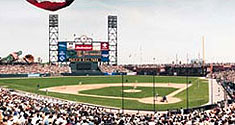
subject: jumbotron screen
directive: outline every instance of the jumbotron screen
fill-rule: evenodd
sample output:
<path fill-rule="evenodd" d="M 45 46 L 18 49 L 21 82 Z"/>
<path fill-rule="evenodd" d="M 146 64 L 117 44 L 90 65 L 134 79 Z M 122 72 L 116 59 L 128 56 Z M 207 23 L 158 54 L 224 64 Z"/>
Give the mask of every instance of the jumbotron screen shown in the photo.
<path fill-rule="evenodd" d="M 109 43 L 107 42 L 93 42 L 89 44 L 86 44 L 74 41 L 69 41 L 65 42 L 58 42 L 58 62 L 109 62 Z"/>

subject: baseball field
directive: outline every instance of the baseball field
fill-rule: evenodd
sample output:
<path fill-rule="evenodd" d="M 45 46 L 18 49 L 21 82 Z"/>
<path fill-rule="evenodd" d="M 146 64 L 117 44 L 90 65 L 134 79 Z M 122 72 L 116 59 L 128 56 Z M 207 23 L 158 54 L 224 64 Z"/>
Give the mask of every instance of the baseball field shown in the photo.
<path fill-rule="evenodd" d="M 32 78 L 10 79 L 0 79 L 0 86 L 37 94 L 50 96 L 63 99 L 80 102 L 111 107 L 121 108 L 122 104 L 122 95 L 124 98 L 124 109 L 149 110 L 153 110 L 153 99 L 155 99 L 156 109 L 157 111 L 164 110 L 182 108 L 186 108 L 186 77 L 154 76 L 124 76 L 124 85 L 122 90 L 122 80 L 121 76 L 87 76 L 83 77 L 65 77 L 43 78 Z M 188 87 L 188 91 L 189 107 L 196 107 L 205 104 L 209 101 L 209 95 L 208 80 L 202 79 L 195 77 L 189 77 L 187 81 L 191 81 Z M 163 95 L 167 97 L 167 101 L 162 102 Z M 155 88 L 153 88 L 153 79 L 155 79 Z M 155 90 L 155 96 L 152 95 Z"/>

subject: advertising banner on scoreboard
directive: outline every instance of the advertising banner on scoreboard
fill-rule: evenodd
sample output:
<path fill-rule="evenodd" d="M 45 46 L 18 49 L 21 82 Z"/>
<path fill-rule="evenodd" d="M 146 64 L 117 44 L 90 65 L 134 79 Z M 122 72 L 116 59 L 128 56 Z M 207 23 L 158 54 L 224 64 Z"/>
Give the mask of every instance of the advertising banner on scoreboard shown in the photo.
<path fill-rule="evenodd" d="M 67 49 L 70 50 L 74 50 L 75 48 L 75 43 L 73 42 L 67 42 Z"/>
<path fill-rule="evenodd" d="M 109 51 L 102 51 L 101 54 L 101 61 L 104 62 L 108 62 L 109 60 Z"/>
<path fill-rule="evenodd" d="M 76 43 L 75 47 L 75 50 L 80 51 L 89 51 L 93 50 L 93 49 L 92 45 L 78 45 Z"/>
<path fill-rule="evenodd" d="M 107 42 L 101 42 L 101 50 L 109 50 L 109 43 Z"/>
<path fill-rule="evenodd" d="M 67 42 L 58 42 L 58 48 L 59 52 L 61 50 L 67 50 Z"/>
<path fill-rule="evenodd" d="M 61 62 L 66 62 L 67 60 L 66 54 L 66 50 L 59 50 L 58 53 L 58 61 Z"/>
<path fill-rule="evenodd" d="M 77 51 L 77 58 L 101 58 L 101 51 Z"/>
<path fill-rule="evenodd" d="M 101 48 L 101 43 L 94 43 L 92 44 L 93 46 L 93 50 L 99 50 L 100 52 Z"/>
<path fill-rule="evenodd" d="M 58 42 L 58 61 L 61 62 L 66 62 L 67 60 L 66 54 L 67 48 L 67 42 Z"/>

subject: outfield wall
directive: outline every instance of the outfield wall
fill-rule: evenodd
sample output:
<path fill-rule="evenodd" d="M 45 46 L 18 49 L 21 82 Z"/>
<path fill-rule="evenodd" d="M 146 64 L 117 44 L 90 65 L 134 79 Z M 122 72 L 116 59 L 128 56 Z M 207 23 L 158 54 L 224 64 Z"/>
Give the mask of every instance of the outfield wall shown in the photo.
<path fill-rule="evenodd" d="M 0 74 L 0 78 L 17 78 L 22 77 L 20 78 L 29 77 L 47 77 L 52 75 L 49 74 Z"/>

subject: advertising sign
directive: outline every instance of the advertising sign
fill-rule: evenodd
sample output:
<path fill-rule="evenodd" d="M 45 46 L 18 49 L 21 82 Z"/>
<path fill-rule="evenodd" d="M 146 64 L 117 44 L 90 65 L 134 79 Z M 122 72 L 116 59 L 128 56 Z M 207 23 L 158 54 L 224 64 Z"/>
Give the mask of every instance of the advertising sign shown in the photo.
<path fill-rule="evenodd" d="M 84 54 L 85 58 L 101 58 L 101 51 L 85 51 Z"/>
<path fill-rule="evenodd" d="M 92 45 L 77 45 L 76 43 L 75 48 L 75 50 L 80 51 L 91 51 L 93 49 Z"/>
<path fill-rule="evenodd" d="M 40 77 L 40 74 L 28 74 L 28 77 Z"/>
<path fill-rule="evenodd" d="M 77 51 L 77 58 L 101 58 L 101 51 Z"/>
<path fill-rule="evenodd" d="M 67 45 L 67 49 L 70 50 L 74 50 L 75 48 L 75 43 L 73 42 L 68 42 Z"/>
<path fill-rule="evenodd" d="M 58 42 L 58 48 L 59 52 L 61 50 L 67 50 L 67 42 Z"/>
<path fill-rule="evenodd" d="M 63 62 L 67 61 L 66 53 L 67 49 L 67 42 L 58 42 L 58 60 L 59 62 Z"/>
<path fill-rule="evenodd" d="M 109 43 L 107 42 L 101 42 L 101 50 L 109 50 Z"/>
<path fill-rule="evenodd" d="M 66 54 L 66 50 L 59 50 L 58 53 L 58 61 L 61 62 L 66 62 L 67 59 Z"/>
<path fill-rule="evenodd" d="M 104 62 L 108 62 L 109 60 L 109 51 L 102 51 L 101 54 L 101 61 Z"/>
<path fill-rule="evenodd" d="M 93 50 L 99 50 L 100 52 L 101 48 L 101 43 L 94 43 L 92 44 L 93 46 Z"/>

